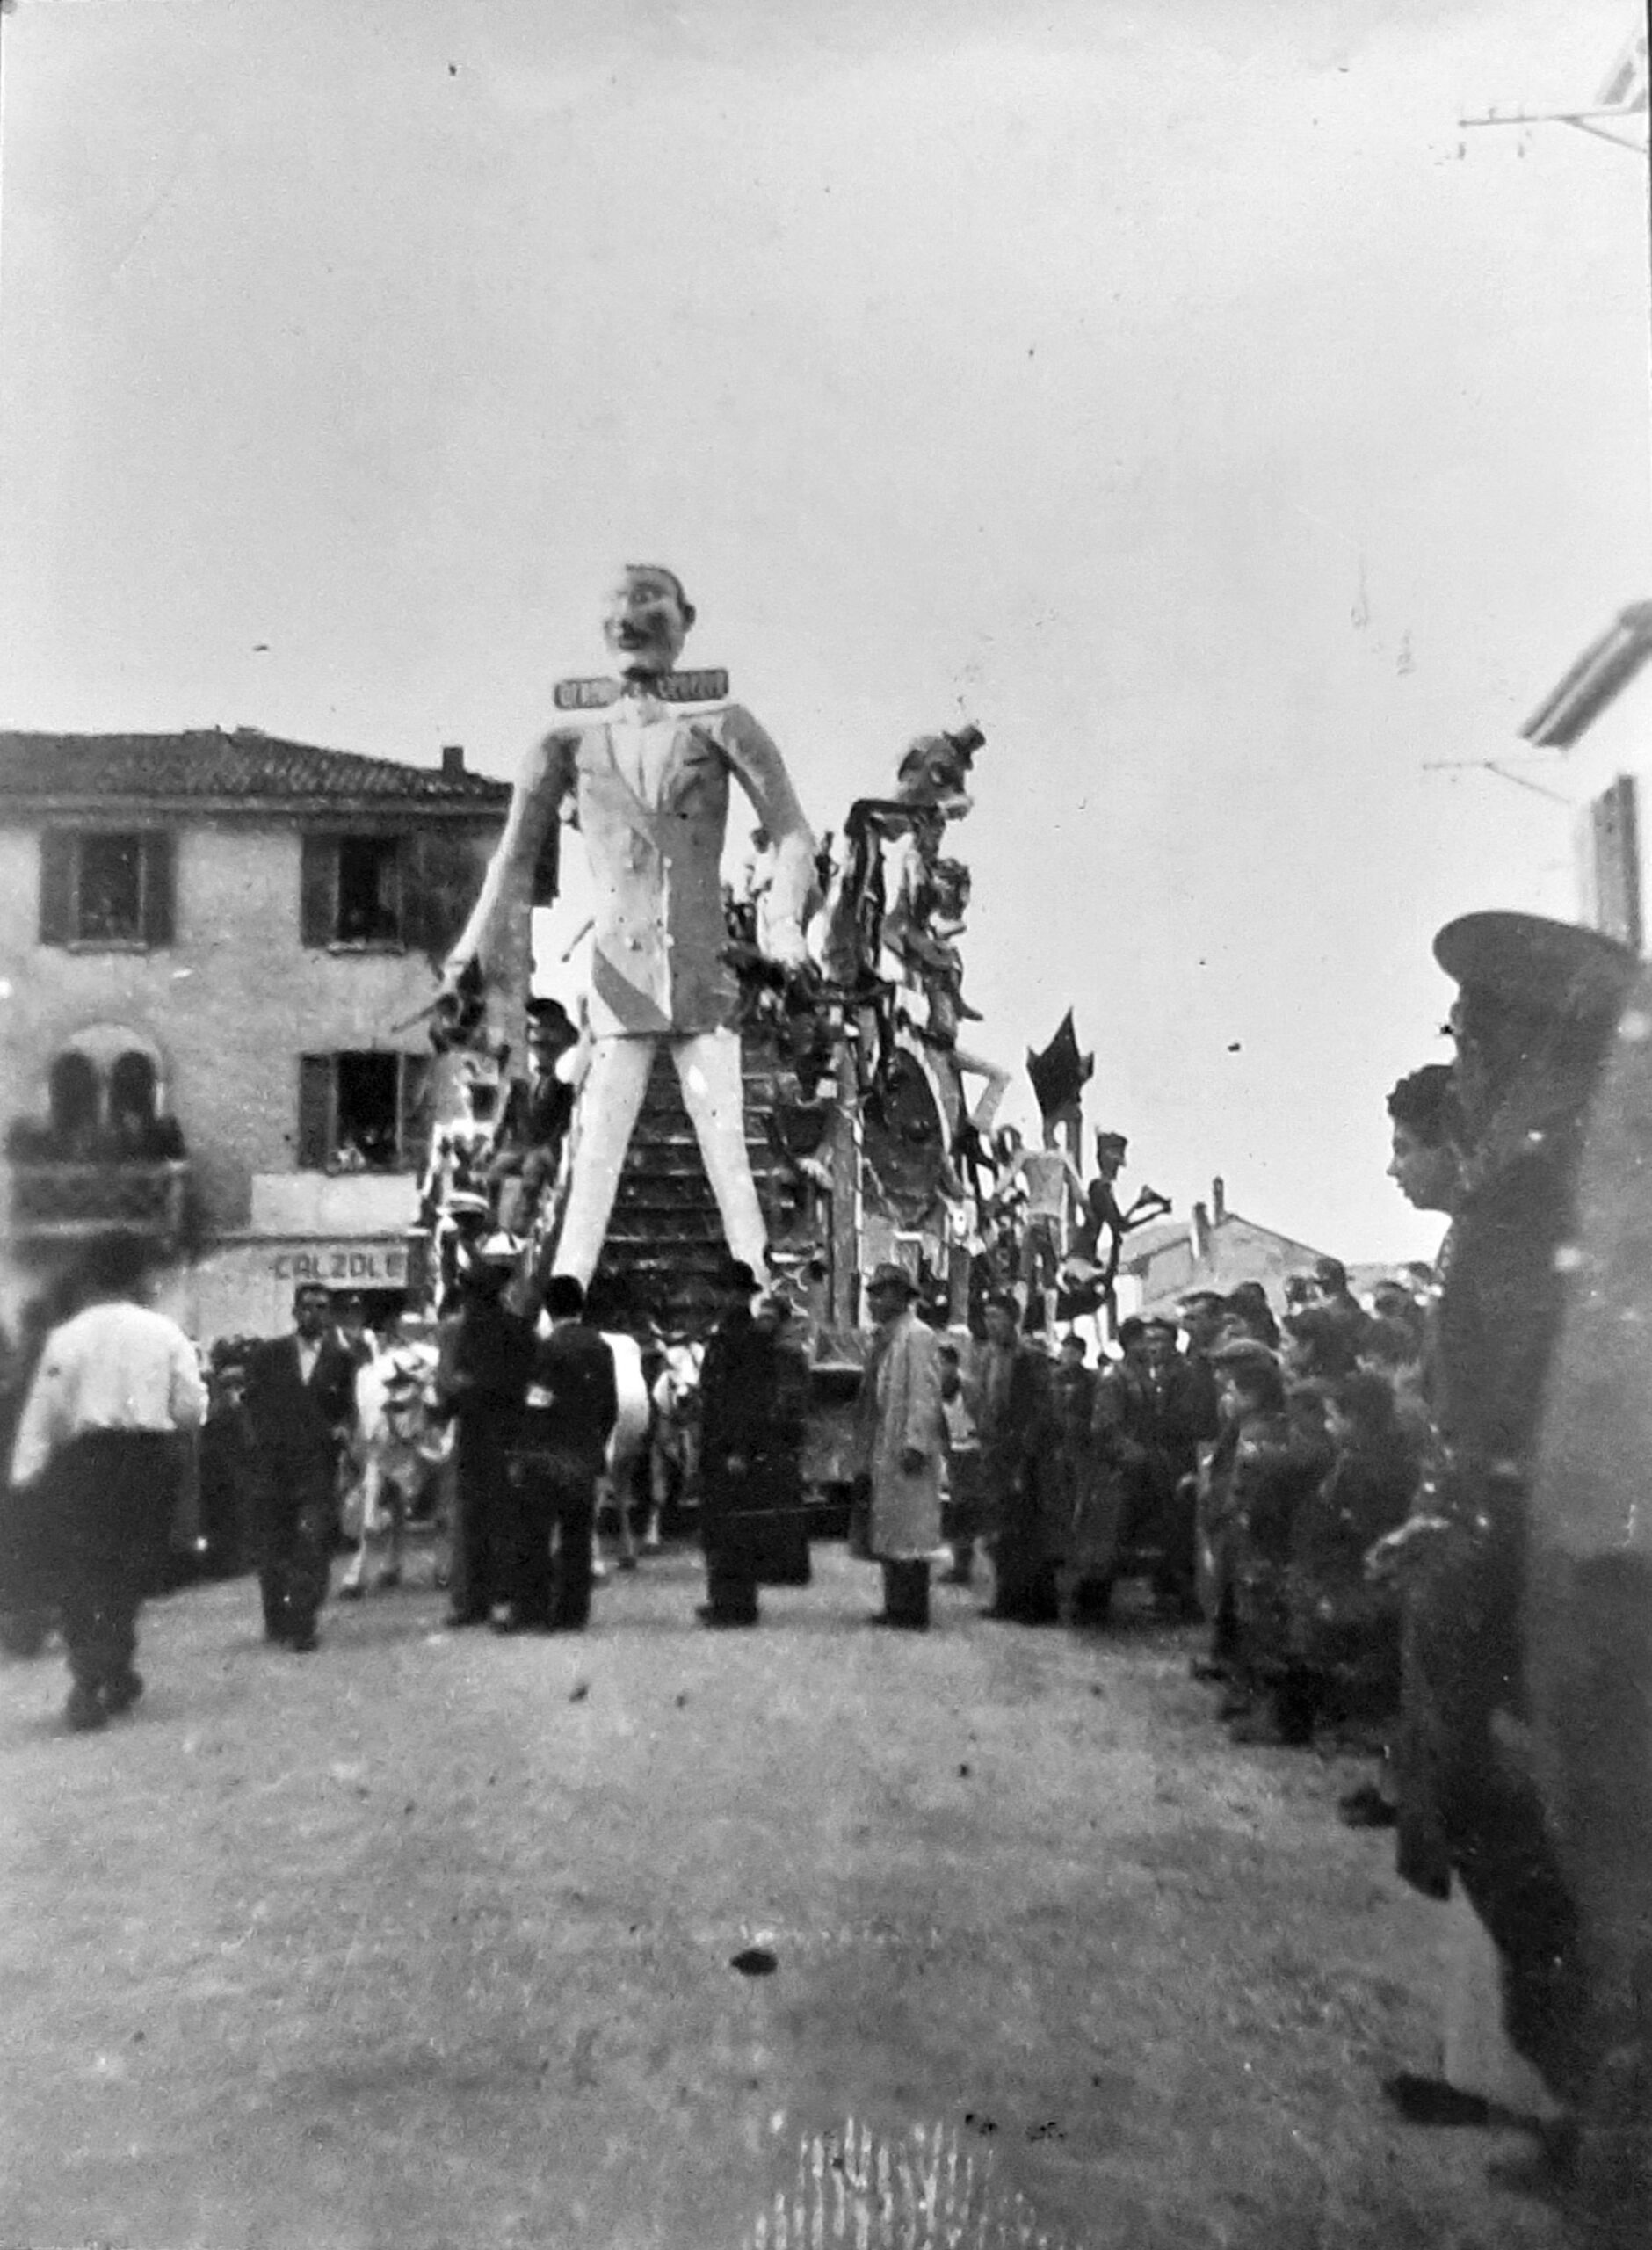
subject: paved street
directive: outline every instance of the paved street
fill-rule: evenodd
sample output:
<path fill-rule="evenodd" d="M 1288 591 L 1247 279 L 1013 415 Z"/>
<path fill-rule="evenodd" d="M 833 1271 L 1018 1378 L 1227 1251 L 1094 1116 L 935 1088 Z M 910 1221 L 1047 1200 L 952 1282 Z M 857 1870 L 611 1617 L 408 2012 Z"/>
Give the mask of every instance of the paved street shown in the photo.
<path fill-rule="evenodd" d="M 1432 2063 L 1434 1911 L 1394 1879 L 1390 1840 L 1344 1831 L 1333 1804 L 1357 1769 L 1300 1753 L 1229 1748 L 1186 1669 L 1192 1638 L 1127 1615 L 1110 1634 L 1032 1633 L 982 1621 L 971 1597 L 945 1589 L 927 1639 L 866 1629 L 875 1576 L 825 1547 L 811 1589 L 769 1593 L 760 1634 L 698 1632 L 696 1558 L 675 1550 L 598 1591 L 595 1629 L 582 1641 L 445 1633 L 421 1554 L 413 1587 L 326 1614 L 322 1652 L 301 1659 L 261 1644 L 250 1580 L 184 1593 L 147 1614 L 142 1706 L 100 1736 L 65 1736 L 57 1658 L 0 1671 L 4 1992 L 3 2243 L 185 2250 L 709 2250 L 824 2243 L 1286 2250 L 1555 2250 L 1559 2225 L 1545 2206 L 1488 2181 L 1487 2165 L 1524 2156 L 1520 2137 L 1401 2128 L 1384 2112 L 1381 2073 Z"/>

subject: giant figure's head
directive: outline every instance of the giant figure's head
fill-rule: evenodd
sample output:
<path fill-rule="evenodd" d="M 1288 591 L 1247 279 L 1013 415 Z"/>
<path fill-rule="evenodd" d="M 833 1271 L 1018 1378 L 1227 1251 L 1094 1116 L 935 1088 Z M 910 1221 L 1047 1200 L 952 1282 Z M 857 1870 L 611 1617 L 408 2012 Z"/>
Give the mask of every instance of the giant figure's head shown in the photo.
<path fill-rule="evenodd" d="M 605 640 L 627 676 L 657 678 L 673 671 L 697 614 L 677 574 L 663 566 L 627 563 L 607 598 L 603 623 Z"/>

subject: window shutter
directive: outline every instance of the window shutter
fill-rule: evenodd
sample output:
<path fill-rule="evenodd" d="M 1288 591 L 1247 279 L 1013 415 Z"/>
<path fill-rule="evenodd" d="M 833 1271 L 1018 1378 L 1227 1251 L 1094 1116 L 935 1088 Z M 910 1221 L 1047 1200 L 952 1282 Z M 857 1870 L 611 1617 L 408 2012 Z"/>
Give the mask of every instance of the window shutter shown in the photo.
<path fill-rule="evenodd" d="M 482 870 L 473 835 L 461 829 L 432 827 L 410 832 L 401 841 L 402 932 L 406 946 L 424 954 L 438 970 L 462 932 L 481 885 Z"/>
<path fill-rule="evenodd" d="M 74 938 L 75 885 L 77 838 L 72 831 L 46 829 L 40 835 L 39 935 L 40 944 L 62 947 L 69 944 Z"/>
<path fill-rule="evenodd" d="M 428 1054 L 405 1053 L 400 1058 L 399 1089 L 399 1168 L 422 1172 L 428 1159 L 432 1131 L 434 1096 L 432 1059 Z"/>
<path fill-rule="evenodd" d="M 175 942 L 175 838 L 171 831 L 156 831 L 144 833 L 142 846 L 143 855 L 142 895 L 144 943 L 152 947 L 168 947 Z"/>
<path fill-rule="evenodd" d="M 297 1165 L 302 1170 L 325 1169 L 332 1151 L 335 1076 L 332 1056 L 307 1055 L 299 1057 Z"/>
<path fill-rule="evenodd" d="M 301 837 L 301 943 L 307 947 L 325 947 L 334 941 L 337 927 L 337 840 L 336 836 L 305 834 Z"/>

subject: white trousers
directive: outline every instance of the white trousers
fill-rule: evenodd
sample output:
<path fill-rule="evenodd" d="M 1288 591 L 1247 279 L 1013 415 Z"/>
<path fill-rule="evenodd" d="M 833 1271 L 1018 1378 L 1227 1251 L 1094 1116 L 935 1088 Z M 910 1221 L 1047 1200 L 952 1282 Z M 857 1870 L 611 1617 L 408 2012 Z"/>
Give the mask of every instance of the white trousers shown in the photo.
<path fill-rule="evenodd" d="M 566 1207 L 554 1268 L 588 1284 L 603 1248 L 631 1135 L 641 1107 L 661 1035 L 614 1035 L 597 1038 L 583 1086 Z M 740 1041 L 734 1030 L 725 1027 L 700 1034 L 666 1038 L 732 1255 L 750 1266 L 761 1283 L 766 1279 L 766 1232 L 746 1149 Z"/>

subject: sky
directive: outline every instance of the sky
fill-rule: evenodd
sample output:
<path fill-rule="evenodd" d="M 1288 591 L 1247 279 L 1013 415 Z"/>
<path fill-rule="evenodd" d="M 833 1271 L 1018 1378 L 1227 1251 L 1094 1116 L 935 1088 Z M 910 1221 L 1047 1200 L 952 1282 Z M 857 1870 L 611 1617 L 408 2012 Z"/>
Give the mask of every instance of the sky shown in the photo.
<path fill-rule="evenodd" d="M 1647 167 L 1568 128 L 1460 130 L 1460 116 L 1588 103 L 1637 24 L 1622 0 L 22 0 L 0 31 L 0 726 L 142 731 L 223 723 L 426 764 L 456 741 L 478 769 L 507 775 L 546 723 L 556 678 L 603 668 L 598 602 L 620 560 L 672 563 L 700 609 L 688 661 L 721 665 L 781 746 L 817 830 L 887 784 L 910 735 L 973 719 L 989 737 L 955 848 L 975 875 L 965 980 L 982 1049 L 1017 1071 L 1070 1006 L 1097 1063 L 1086 1121 L 1130 1134 L 1130 1172 L 1187 1205 L 1221 1173 L 1234 1208 L 1352 1259 L 1428 1254 L 1438 1235 L 1386 1181 L 1385 1092 L 1402 1071 L 1446 1055 L 1433 931 L 1478 906 L 1575 912 L 1566 761 L 1486 773 L 1573 657 L 1628 602 L 1649 595 Z"/>

